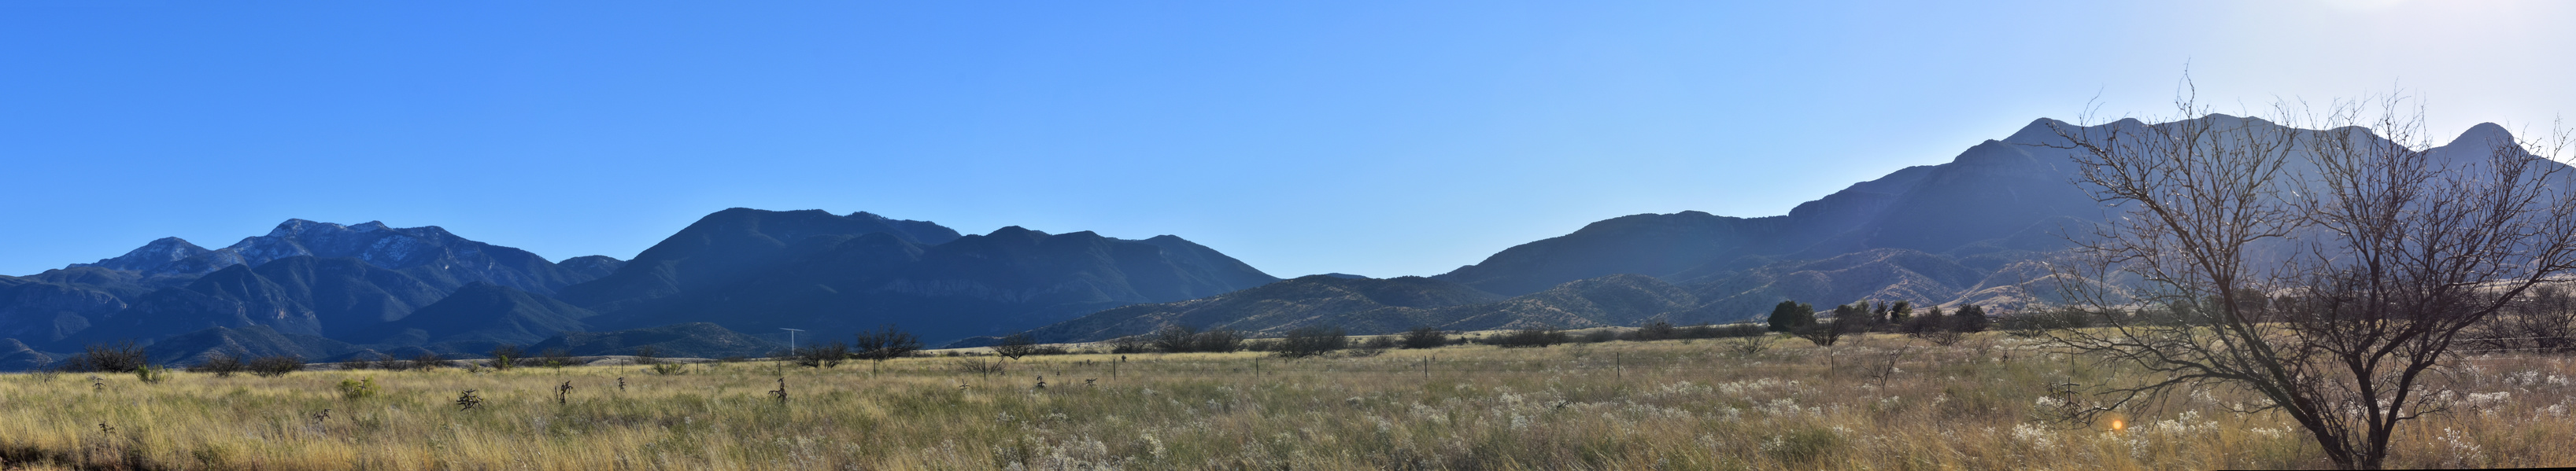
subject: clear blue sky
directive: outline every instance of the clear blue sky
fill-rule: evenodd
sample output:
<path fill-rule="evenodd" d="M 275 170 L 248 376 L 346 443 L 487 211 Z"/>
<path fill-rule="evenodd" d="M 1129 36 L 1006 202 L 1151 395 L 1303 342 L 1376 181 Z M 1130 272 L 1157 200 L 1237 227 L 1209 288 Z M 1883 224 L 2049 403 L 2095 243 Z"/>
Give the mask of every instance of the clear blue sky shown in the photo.
<path fill-rule="evenodd" d="M 1378 276 L 1437 274 L 1500 250 L 1620 215 L 1691 210 L 1759 217 L 1905 166 L 1936 163 L 2042 116 L 2070 118 L 2098 93 L 2111 114 L 2163 112 L 2186 63 L 2209 101 L 2258 107 L 2276 96 L 2332 98 L 2405 86 L 2430 101 L 2433 133 L 2448 136 L 2482 120 L 2545 127 L 2558 113 L 2575 111 L 2576 2 L 1997 2 L 1783 3 L 1787 4 L 1552 2 L 235 2 L 23 1 L 0 8 L 0 274 L 25 274 L 115 255 L 165 235 L 219 248 L 290 218 L 429 226 L 559 259 L 595 253 L 627 258 L 706 213 L 729 207 L 873 212 L 981 233 L 1006 225 L 1133 238 L 1175 233 L 1284 277 L 1335 271 Z"/>

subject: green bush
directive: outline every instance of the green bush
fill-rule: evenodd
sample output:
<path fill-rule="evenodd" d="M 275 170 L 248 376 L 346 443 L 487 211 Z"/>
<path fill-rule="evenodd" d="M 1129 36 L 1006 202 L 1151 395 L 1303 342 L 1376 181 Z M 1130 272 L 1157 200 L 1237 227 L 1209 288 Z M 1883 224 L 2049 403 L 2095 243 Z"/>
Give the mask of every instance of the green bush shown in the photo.
<path fill-rule="evenodd" d="M 1804 464 L 1815 463 L 1843 446 L 1843 438 L 1831 430 L 1811 427 L 1799 429 L 1777 437 L 1762 447 L 1775 458 L 1786 462 Z"/>
<path fill-rule="evenodd" d="M 381 390 L 373 381 L 371 376 L 360 380 L 343 380 L 338 383 L 337 388 L 345 399 L 355 400 L 373 397 Z"/>
<path fill-rule="evenodd" d="M 165 367 L 150 365 L 145 365 L 135 368 L 134 373 L 140 381 L 149 384 L 159 383 L 167 378 L 167 368 Z"/>

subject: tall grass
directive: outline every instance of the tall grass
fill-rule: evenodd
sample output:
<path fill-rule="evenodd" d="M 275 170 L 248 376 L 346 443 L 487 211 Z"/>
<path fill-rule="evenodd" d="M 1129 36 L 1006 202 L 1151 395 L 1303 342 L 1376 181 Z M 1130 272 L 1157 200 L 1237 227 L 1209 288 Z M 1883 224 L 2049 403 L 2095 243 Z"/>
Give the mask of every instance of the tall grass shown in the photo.
<path fill-rule="evenodd" d="M 157 385 L 118 375 L 94 391 L 88 381 L 17 374 L 0 378 L 0 457 L 7 465 L 86 469 L 535 469 L 1933 469 L 2168 469 L 2325 467 L 2294 425 L 2274 415 L 2224 413 L 2253 400 L 2229 391 L 2201 391 L 2123 416 L 2123 430 L 2051 423 L 2049 384 L 2118 381 L 2129 371 L 2104 370 L 1991 335 L 1947 348 L 1882 335 L 1826 349 L 1791 340 L 1751 354 L 1718 342 L 1627 342 L 1520 349 L 1474 346 L 1392 351 L 1375 357 L 1286 360 L 1252 352 L 1058 356 L 1005 363 L 1002 374 L 967 373 L 949 358 L 906 358 L 868 367 L 821 370 L 762 363 L 692 365 L 686 375 L 628 375 L 620 392 L 614 367 L 509 370 L 307 371 L 273 379 L 177 372 Z M 2398 466 L 2576 466 L 2575 386 L 2576 366 L 2564 358 L 2464 359 L 2453 410 L 2428 418 L 2399 439 Z M 339 384 L 371 378 L 375 393 L 347 395 Z M 464 411 L 455 399 L 470 388 L 486 402 Z M 791 397 L 782 403 L 768 395 L 783 377 Z M 575 387 L 559 406 L 554 395 L 567 380 Z"/>

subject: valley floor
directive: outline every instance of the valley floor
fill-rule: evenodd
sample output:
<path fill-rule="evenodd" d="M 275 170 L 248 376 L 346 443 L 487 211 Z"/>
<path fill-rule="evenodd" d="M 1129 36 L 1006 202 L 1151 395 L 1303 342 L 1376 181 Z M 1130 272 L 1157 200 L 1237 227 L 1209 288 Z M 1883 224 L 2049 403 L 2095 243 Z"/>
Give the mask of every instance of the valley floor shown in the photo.
<path fill-rule="evenodd" d="M 177 373 L 156 384 L 127 375 L 9 374 L 0 382 L 0 469 L 522 470 L 637 469 L 743 470 L 764 469 L 2134 469 L 2317 468 L 2326 464 L 2297 428 L 2278 416 L 2223 413 L 2252 399 L 2230 391 L 2200 391 L 2132 412 L 2119 424 L 2066 425 L 2054 420 L 2050 384 L 2116 382 L 2131 372 L 2100 368 L 2040 350 L 2029 341 L 1989 333 L 1948 348 L 1882 335 L 1825 349 L 1781 339 L 1754 353 L 1735 340 L 1617 342 L 1520 349 L 1471 346 L 1389 351 L 1376 356 L 1287 360 L 1250 354 L 1051 355 L 1016 361 L 970 358 L 913 358 L 819 370 L 757 362 L 688 365 L 684 374 L 654 375 L 637 366 L 523 367 L 508 371 L 306 371 L 278 378 Z M 2393 462 L 2400 467 L 2576 466 L 2575 361 L 2545 356 L 2462 359 L 2453 386 L 2462 402 L 2405 430 Z M 378 391 L 367 398 L 343 394 L 343 380 L 372 380 Z M 484 400 L 469 411 L 456 403 L 467 389 Z M 786 400 L 772 395 L 784 378 Z M 997 362 L 1001 373 L 974 371 Z"/>

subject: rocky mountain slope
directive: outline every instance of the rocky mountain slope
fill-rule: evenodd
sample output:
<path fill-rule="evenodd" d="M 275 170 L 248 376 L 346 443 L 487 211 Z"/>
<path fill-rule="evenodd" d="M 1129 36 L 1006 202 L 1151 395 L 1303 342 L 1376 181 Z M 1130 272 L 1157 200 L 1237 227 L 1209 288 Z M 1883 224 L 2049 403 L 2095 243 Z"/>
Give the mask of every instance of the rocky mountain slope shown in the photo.
<path fill-rule="evenodd" d="M 342 342 L 380 340 L 365 334 L 386 332 L 385 326 L 470 286 L 490 285 L 546 293 L 620 269 L 625 262 L 602 256 L 579 257 L 558 265 L 526 251 L 460 238 L 437 227 L 393 228 L 374 222 L 350 226 L 291 219 L 268 232 L 221 249 L 208 250 L 177 238 L 161 238 L 120 256 L 22 277 L 0 277 L 0 335 L 40 352 L 76 352 L 84 344 L 125 340 L 152 343 L 203 332 L 218 334 L 255 327 L 282 335 L 313 337 Z"/>

